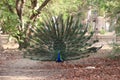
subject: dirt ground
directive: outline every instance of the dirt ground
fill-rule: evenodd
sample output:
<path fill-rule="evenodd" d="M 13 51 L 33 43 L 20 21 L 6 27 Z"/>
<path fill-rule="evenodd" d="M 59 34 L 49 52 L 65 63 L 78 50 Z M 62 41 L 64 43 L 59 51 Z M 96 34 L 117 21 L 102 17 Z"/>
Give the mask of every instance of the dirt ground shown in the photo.
<path fill-rule="evenodd" d="M 104 57 L 111 53 L 111 50 L 107 50 L 101 49 L 103 50 L 99 50 L 94 56 L 90 56 L 90 57 L 78 60 L 66 61 L 62 63 L 58 63 L 51 61 L 53 62 L 43 61 L 37 61 L 23 58 L 22 56 L 22 52 L 21 52 L 17 50 L 9 50 L 1 51 L 0 54 L 0 80 L 120 80 L 120 59 L 114 59 L 116 60 L 106 58 Z"/>

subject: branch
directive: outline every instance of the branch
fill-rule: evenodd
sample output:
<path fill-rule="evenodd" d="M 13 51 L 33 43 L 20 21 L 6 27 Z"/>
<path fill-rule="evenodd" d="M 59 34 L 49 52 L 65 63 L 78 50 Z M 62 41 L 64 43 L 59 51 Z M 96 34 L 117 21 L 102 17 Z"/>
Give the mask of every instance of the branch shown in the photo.
<path fill-rule="evenodd" d="M 20 20 L 22 21 L 22 9 L 23 11 L 24 0 L 16 0 L 16 7 L 17 15 L 18 15 Z"/>
<path fill-rule="evenodd" d="M 37 12 L 38 13 L 34 13 L 30 16 L 30 20 L 32 20 L 38 16 L 43 8 L 47 5 L 49 1 L 52 1 L 50 0 L 45 0 L 40 7 L 36 10 Z"/>
<path fill-rule="evenodd" d="M 23 6 L 25 2 L 25 0 L 16 0 L 16 8 L 17 14 L 21 23 L 19 27 L 18 25 L 18 29 L 21 31 L 23 28 L 23 24 L 22 26 L 23 22 L 22 17 L 23 11 L 22 13 L 23 9 Z"/>

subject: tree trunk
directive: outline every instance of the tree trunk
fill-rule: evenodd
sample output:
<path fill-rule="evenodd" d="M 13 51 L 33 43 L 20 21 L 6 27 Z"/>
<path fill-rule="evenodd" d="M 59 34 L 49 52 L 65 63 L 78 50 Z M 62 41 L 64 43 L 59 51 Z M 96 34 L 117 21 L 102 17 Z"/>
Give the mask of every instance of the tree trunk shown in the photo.
<path fill-rule="evenodd" d="M 28 25 L 24 26 L 23 23 L 23 7 L 25 3 L 25 0 L 16 0 L 16 8 L 17 14 L 21 23 L 18 27 L 19 32 L 25 35 L 25 37 L 23 40 L 23 35 L 19 35 L 18 33 L 19 39 L 18 38 L 19 47 L 20 49 L 24 48 L 28 48 L 27 47 L 29 44 L 30 39 L 29 39 L 31 35 L 32 31 L 30 30 L 34 27 L 32 26 L 30 21 L 32 21 L 34 23 L 37 17 L 41 12 L 42 9 L 47 5 L 49 1 L 52 1 L 50 0 L 46 0 L 40 5 L 42 6 L 38 6 L 40 7 L 36 10 L 37 12 L 38 13 L 33 13 L 30 17 L 29 19 L 31 20 L 26 23 Z M 37 4 L 37 0 L 31 0 L 31 8 L 34 9 L 35 8 Z M 22 38 L 23 42 L 20 41 Z"/>

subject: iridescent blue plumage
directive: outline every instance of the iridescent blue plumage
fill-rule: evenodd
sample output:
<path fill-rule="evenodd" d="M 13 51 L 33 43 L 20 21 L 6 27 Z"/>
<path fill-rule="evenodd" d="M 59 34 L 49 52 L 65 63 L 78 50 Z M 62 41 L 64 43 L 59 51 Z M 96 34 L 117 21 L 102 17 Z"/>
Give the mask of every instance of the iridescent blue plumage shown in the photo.
<path fill-rule="evenodd" d="M 57 57 L 56 62 L 63 62 L 62 58 L 61 57 L 60 51 L 59 50 Z"/>

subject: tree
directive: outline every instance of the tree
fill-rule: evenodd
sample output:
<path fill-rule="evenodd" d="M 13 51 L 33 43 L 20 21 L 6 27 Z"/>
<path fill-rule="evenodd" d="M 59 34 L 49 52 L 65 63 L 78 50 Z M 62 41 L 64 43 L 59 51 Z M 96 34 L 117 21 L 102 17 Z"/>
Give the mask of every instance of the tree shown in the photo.
<path fill-rule="evenodd" d="M 0 2 L 1 3 L 0 5 L 2 6 L 1 13 L 2 13 L 0 22 L 2 25 L 2 27 L 3 31 L 4 31 L 10 34 L 18 40 L 19 46 L 20 49 L 25 48 L 29 45 L 29 39 L 31 35 L 32 27 L 33 29 L 35 25 L 33 24 L 35 23 L 37 18 L 38 18 L 39 14 L 41 14 L 42 9 L 52 0 L 43 0 L 45 1 L 41 0 L 15 0 L 17 1 L 11 0 L 4 0 Z M 38 2 L 39 3 L 40 1 L 41 5 L 39 6 Z"/>
<path fill-rule="evenodd" d="M 26 48 L 29 44 L 29 39 L 31 35 L 32 27 L 33 29 L 35 25 L 31 25 L 35 23 L 37 18 L 41 12 L 41 11 L 47 4 L 50 0 L 47 0 L 43 1 L 41 5 L 36 9 L 34 8 L 36 8 L 38 4 L 38 0 L 30 0 L 30 4 L 29 2 L 28 5 L 29 6 L 24 6 L 26 5 L 25 4 L 27 5 L 27 3 L 29 1 L 21 0 L 16 0 L 16 8 L 17 14 L 21 23 L 18 27 L 18 29 L 20 33 L 18 34 L 17 34 L 16 38 L 17 38 L 19 42 L 20 48 Z M 25 15 L 26 11 L 23 9 L 28 9 L 30 12 L 30 14 Z M 25 21 L 24 19 L 26 16 L 27 20 Z M 23 8 L 25 7 L 26 7 L 27 8 Z"/>
<path fill-rule="evenodd" d="M 97 6 L 99 4 L 101 10 L 101 8 L 103 4 L 106 0 L 57 0 L 59 1 L 53 0 L 15 0 L 17 1 L 11 0 L 2 0 L 0 3 L 1 8 L 0 13 L 1 11 L 0 20 L 1 18 L 0 23 L 2 26 L 2 30 L 3 28 L 4 33 L 8 33 L 13 36 L 17 39 L 20 46 L 20 48 L 26 48 L 29 44 L 29 39 L 32 34 L 32 30 L 38 25 L 41 20 L 42 19 L 38 16 L 49 14 L 51 14 L 51 13 L 55 15 L 64 14 L 64 17 L 66 17 L 69 13 L 73 15 L 74 13 L 74 15 L 79 13 L 80 17 L 81 15 L 81 20 L 84 19 L 85 19 L 85 17 L 87 10 L 90 5 Z"/>

